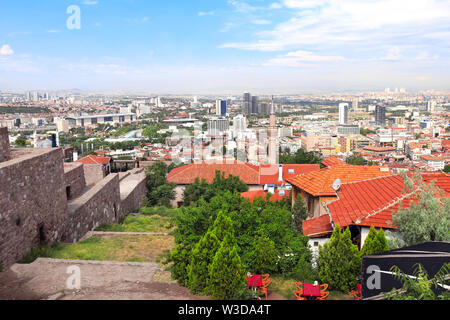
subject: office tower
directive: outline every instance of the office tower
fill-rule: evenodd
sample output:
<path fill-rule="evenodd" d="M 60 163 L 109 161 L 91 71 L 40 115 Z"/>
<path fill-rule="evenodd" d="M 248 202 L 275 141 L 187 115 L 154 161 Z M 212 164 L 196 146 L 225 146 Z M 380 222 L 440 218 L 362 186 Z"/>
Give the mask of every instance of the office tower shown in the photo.
<path fill-rule="evenodd" d="M 216 100 L 216 115 L 219 116 L 225 117 L 227 113 L 227 101 L 225 100 Z"/>
<path fill-rule="evenodd" d="M 229 128 L 229 123 L 228 119 L 224 118 L 213 118 L 209 120 L 208 121 L 208 134 L 211 135 L 220 135 L 226 132 Z"/>
<path fill-rule="evenodd" d="M 341 103 L 339 106 L 339 124 L 343 125 L 348 123 L 349 115 L 349 104 L 347 103 Z"/>
<path fill-rule="evenodd" d="M 353 101 L 353 110 L 354 112 L 358 112 L 359 110 L 359 99 L 357 98 L 356 97 Z"/>
<path fill-rule="evenodd" d="M 37 92 L 33 92 L 33 102 L 35 102 L 39 101 L 39 93 Z"/>
<path fill-rule="evenodd" d="M 251 114 L 252 108 L 251 97 L 250 93 L 246 92 L 245 92 L 243 96 L 243 100 L 242 111 L 244 114 Z"/>
<path fill-rule="evenodd" d="M 198 103 L 198 98 L 199 97 L 195 96 L 193 98 L 193 103 L 196 103 L 194 104 Z"/>
<path fill-rule="evenodd" d="M 251 103 L 252 112 L 250 113 L 254 114 L 257 114 L 258 112 L 258 97 L 256 96 L 252 96 Z"/>
<path fill-rule="evenodd" d="M 275 108 L 273 102 L 273 95 L 272 97 L 270 113 L 270 122 L 268 136 L 269 134 L 269 145 L 268 160 L 269 164 L 277 164 L 278 162 L 278 133 L 276 123 L 277 121 Z"/>
<path fill-rule="evenodd" d="M 427 112 L 434 112 L 435 110 L 436 105 L 436 101 L 431 100 L 427 102 Z"/>
<path fill-rule="evenodd" d="M 26 94 L 26 101 L 31 101 L 31 94 L 32 93 L 28 92 Z"/>
<path fill-rule="evenodd" d="M 390 88 L 386 88 L 385 91 L 386 94 L 389 94 L 390 92 Z"/>
<path fill-rule="evenodd" d="M 239 115 L 233 118 L 233 130 L 235 133 L 236 134 L 239 132 L 243 132 L 247 129 L 246 118 L 246 117 L 242 115 Z"/>
<path fill-rule="evenodd" d="M 375 120 L 376 124 L 380 126 L 384 126 L 386 122 L 386 108 L 383 106 L 377 105 L 375 111 Z"/>

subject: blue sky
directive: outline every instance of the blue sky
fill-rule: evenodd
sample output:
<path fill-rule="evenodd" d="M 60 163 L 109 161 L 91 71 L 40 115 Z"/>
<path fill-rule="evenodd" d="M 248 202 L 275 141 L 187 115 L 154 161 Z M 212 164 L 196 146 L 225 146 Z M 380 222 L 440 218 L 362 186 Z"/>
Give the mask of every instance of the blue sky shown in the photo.
<path fill-rule="evenodd" d="M 171 0 L 163 1 L 151 0 L 33 0 L 2 1 L 0 9 L 0 89 L 43 89 L 126 90 L 168 93 L 237 93 L 247 90 L 259 93 L 287 93 L 344 90 L 381 90 L 387 87 L 404 87 L 411 90 L 424 89 L 450 89 L 450 2 L 446 0 L 277 0 L 193 0 L 187 1 Z M 81 29 L 69 30 L 65 24 L 69 16 L 66 9 L 71 5 L 79 6 L 81 13 Z"/>

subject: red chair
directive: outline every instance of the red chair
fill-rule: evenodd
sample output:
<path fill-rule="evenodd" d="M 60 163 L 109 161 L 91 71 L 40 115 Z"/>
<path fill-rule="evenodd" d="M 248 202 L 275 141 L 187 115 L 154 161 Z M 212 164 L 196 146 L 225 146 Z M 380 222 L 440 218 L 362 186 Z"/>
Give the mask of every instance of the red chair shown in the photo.
<path fill-rule="evenodd" d="M 265 299 L 268 300 L 268 289 L 271 282 L 269 273 L 262 276 L 262 286 L 258 289 L 265 295 Z"/>
<path fill-rule="evenodd" d="M 351 293 L 353 296 L 355 300 L 362 300 L 361 288 L 361 284 L 357 284 L 357 291 L 352 290 Z"/>
<path fill-rule="evenodd" d="M 307 298 L 303 296 L 303 290 L 295 290 L 297 291 L 293 291 L 294 295 L 296 296 L 296 300 L 308 300 Z"/>
<path fill-rule="evenodd" d="M 328 287 L 328 284 L 323 284 L 321 285 L 320 286 L 321 291 L 320 289 L 321 296 L 316 299 L 318 300 L 326 300 L 330 293 L 327 291 Z"/>

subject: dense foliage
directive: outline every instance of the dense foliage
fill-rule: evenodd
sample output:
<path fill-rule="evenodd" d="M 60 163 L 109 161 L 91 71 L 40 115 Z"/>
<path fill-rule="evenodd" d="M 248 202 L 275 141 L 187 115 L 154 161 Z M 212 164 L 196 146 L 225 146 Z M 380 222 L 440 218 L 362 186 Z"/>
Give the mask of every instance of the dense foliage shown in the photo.
<path fill-rule="evenodd" d="M 238 192 L 240 193 L 248 191 L 248 187 L 245 183 L 241 181 L 239 177 L 230 175 L 225 179 L 225 173 L 218 171 L 216 171 L 215 177 L 212 183 L 208 184 L 203 178 L 200 182 L 199 178 L 196 178 L 194 182 L 186 187 L 184 191 L 183 197 L 183 201 L 185 206 L 189 206 L 190 204 L 199 200 L 202 198 L 208 201 L 215 195 L 222 192 L 230 191 L 231 193 Z"/>
<path fill-rule="evenodd" d="M 318 267 L 318 272 L 321 282 L 329 284 L 329 288 L 332 290 L 338 290 L 344 292 L 349 292 L 357 285 L 357 278 L 361 272 L 361 257 L 357 246 L 352 243 L 350 230 L 347 228 L 343 233 L 338 225 L 336 226 L 331 237 L 330 241 L 319 248 Z"/>
<path fill-rule="evenodd" d="M 389 293 L 385 295 L 388 300 L 450 300 L 450 290 L 442 290 L 442 285 L 447 285 L 448 287 L 450 281 L 446 278 L 450 273 L 450 263 L 446 263 L 440 269 L 433 279 L 429 279 L 429 275 L 425 269 L 421 264 L 416 264 L 412 277 L 406 274 L 396 266 L 391 267 L 391 271 L 395 273 L 395 278 L 401 282 L 403 286 L 400 292 L 395 288 Z M 438 294 L 435 292 L 441 292 Z"/>
<path fill-rule="evenodd" d="M 417 202 L 411 201 L 409 208 L 400 208 L 399 211 L 393 214 L 393 224 L 398 227 L 397 231 L 391 235 L 390 247 L 393 248 L 404 246 L 409 246 L 431 241 L 450 241 L 450 198 L 444 196 L 443 191 L 436 187 L 433 182 L 426 186 L 422 179 L 420 173 L 416 173 L 414 177 L 410 178 L 405 174 L 403 174 L 407 191 L 410 192 L 416 191 Z"/>
<path fill-rule="evenodd" d="M 375 228 L 371 226 L 369 233 L 367 237 L 361 250 L 361 255 L 364 256 L 372 255 L 381 253 L 385 252 L 389 250 L 388 243 L 384 232 L 382 228 L 377 232 Z"/>
<path fill-rule="evenodd" d="M 211 190 L 212 195 L 208 201 L 202 195 L 197 201 L 191 201 L 190 206 L 181 208 L 182 213 L 176 217 L 177 228 L 174 232 L 175 240 L 177 245 L 170 257 L 169 261 L 173 262 L 171 269 L 173 278 L 197 293 L 205 293 L 215 298 L 223 298 L 219 292 L 226 293 L 227 299 L 231 297 L 238 298 L 240 289 L 242 289 L 241 272 L 280 274 L 289 276 L 298 271 L 299 261 L 301 266 L 307 269 L 302 273 L 310 273 L 311 252 L 308 247 L 308 238 L 292 231 L 292 213 L 289 201 L 272 202 L 262 198 L 257 198 L 252 202 L 241 197 L 235 187 L 240 185 L 237 178 L 226 179 L 220 174 L 212 185 L 197 183 L 207 190 Z M 220 285 L 216 288 L 218 284 L 227 284 L 235 291 L 229 291 Z M 233 194 L 229 189 L 235 190 Z"/>
<path fill-rule="evenodd" d="M 307 152 L 302 148 L 301 147 L 294 155 L 290 154 L 281 154 L 279 160 L 280 164 L 320 164 L 323 160 L 312 152 Z"/>
<path fill-rule="evenodd" d="M 175 167 L 173 164 L 169 166 L 162 162 L 156 162 L 146 170 L 148 192 L 146 200 L 144 202 L 144 207 L 157 206 L 165 206 L 169 207 L 172 200 L 174 200 L 176 195 L 175 190 L 176 184 L 166 182 L 166 175 Z"/>

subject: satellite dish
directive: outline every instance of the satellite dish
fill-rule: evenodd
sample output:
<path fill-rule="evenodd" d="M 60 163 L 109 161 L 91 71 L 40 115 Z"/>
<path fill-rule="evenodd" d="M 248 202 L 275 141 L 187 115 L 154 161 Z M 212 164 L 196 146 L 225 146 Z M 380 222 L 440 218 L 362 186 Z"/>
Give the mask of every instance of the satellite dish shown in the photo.
<path fill-rule="evenodd" d="M 341 180 L 339 179 L 337 179 L 333 184 L 333 186 L 332 186 L 335 191 L 337 192 L 340 188 L 342 184 Z"/>

